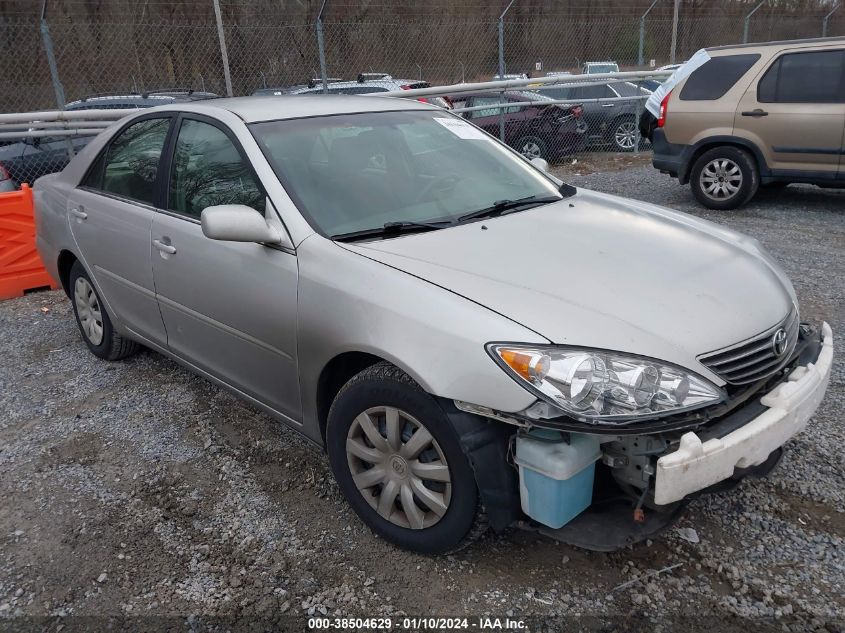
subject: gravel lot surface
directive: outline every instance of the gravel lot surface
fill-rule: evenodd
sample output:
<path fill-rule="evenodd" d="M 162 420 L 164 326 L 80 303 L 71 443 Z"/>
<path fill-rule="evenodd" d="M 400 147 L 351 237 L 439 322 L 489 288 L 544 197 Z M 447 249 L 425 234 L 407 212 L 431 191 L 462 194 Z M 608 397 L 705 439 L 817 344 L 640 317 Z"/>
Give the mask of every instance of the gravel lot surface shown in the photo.
<path fill-rule="evenodd" d="M 808 430 L 790 442 L 782 465 L 765 480 L 746 481 L 738 490 L 695 500 L 676 528 L 655 541 L 610 554 L 583 551 L 516 530 L 486 539 L 457 555 L 433 559 L 400 551 L 372 536 L 341 499 L 324 456 L 277 423 L 155 353 L 144 352 L 123 362 L 106 363 L 89 354 L 79 337 L 68 300 L 60 291 L 0 303 L 0 604 L 0 629 L 24 627 L 40 616 L 51 630 L 71 630 L 86 621 L 67 616 L 134 616 L 149 629 L 167 623 L 196 630 L 207 617 L 276 619 L 276 628 L 305 629 L 307 614 L 549 616 L 547 630 L 559 630 L 562 616 L 618 617 L 611 630 L 661 630 L 655 622 L 683 618 L 688 631 L 754 629 L 839 631 L 845 618 L 845 483 L 842 458 L 845 441 L 845 365 L 839 352 L 828 394 Z M 723 223 L 758 238 L 789 273 L 797 289 L 805 320 L 828 320 L 836 335 L 845 331 L 845 193 L 795 186 L 779 192 L 765 192 L 741 211 L 720 213 L 700 210 L 685 187 L 645 166 L 581 175 L 565 167 L 573 184 L 663 204 Z M 534 631 L 544 627 L 539 620 L 529 620 Z"/>

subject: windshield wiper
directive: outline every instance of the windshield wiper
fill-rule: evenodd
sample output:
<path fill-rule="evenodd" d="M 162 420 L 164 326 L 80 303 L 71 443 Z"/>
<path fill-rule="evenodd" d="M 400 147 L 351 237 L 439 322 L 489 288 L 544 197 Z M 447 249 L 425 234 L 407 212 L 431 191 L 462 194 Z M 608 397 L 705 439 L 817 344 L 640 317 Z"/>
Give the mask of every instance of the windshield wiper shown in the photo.
<path fill-rule="evenodd" d="M 387 222 L 381 227 L 377 227 L 340 234 L 332 235 L 330 238 L 336 241 L 352 241 L 374 237 L 391 237 L 405 233 L 430 231 L 444 228 L 454 223 L 450 221 L 426 222 L 403 221 Z"/>
<path fill-rule="evenodd" d="M 456 220 L 460 223 L 480 218 L 495 217 L 520 208 L 555 202 L 562 200 L 563 198 L 559 196 L 544 196 L 534 195 L 516 199 L 507 199 L 495 201 L 492 205 L 461 216 Z"/>

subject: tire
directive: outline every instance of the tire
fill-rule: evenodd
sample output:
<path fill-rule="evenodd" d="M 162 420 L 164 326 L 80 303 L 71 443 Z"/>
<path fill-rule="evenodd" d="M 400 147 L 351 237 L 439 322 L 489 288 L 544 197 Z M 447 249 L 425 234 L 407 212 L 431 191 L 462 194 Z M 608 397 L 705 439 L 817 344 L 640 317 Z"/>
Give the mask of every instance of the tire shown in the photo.
<path fill-rule="evenodd" d="M 379 536 L 404 549 L 426 554 L 440 554 L 461 549 L 483 534 L 486 526 L 472 469 L 453 428 L 437 402 L 401 370 L 387 362 L 381 362 L 366 369 L 355 376 L 340 390 L 329 411 L 326 438 L 329 461 L 341 491 L 358 516 Z M 429 479 L 420 474 L 438 478 Z"/>
<path fill-rule="evenodd" d="M 634 117 L 619 117 L 613 123 L 609 128 L 609 141 L 616 151 L 625 152 L 633 152 L 637 146 L 637 140 L 639 133 L 637 122 Z"/>
<path fill-rule="evenodd" d="M 548 160 L 548 151 L 546 142 L 537 136 L 527 135 L 518 139 L 513 147 L 521 154 L 529 160 L 533 158 L 540 158 Z"/>
<path fill-rule="evenodd" d="M 759 176 L 756 163 L 752 155 L 744 149 L 732 146 L 721 146 L 705 151 L 695 162 L 690 173 L 690 185 L 694 196 L 703 206 L 717 210 L 730 210 L 735 209 L 749 201 L 756 193 L 759 187 Z"/>
<path fill-rule="evenodd" d="M 69 287 L 74 314 L 83 339 L 91 352 L 99 358 L 111 361 L 123 359 L 137 352 L 140 347 L 137 343 L 115 332 L 109 316 L 88 274 L 80 262 L 76 260 L 71 269 L 69 279 Z"/>

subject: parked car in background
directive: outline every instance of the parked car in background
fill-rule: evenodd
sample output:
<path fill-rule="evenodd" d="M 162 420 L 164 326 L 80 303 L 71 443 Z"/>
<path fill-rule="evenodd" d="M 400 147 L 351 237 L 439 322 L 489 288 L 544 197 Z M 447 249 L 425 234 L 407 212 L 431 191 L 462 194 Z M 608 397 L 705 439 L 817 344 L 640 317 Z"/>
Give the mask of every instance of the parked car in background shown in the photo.
<path fill-rule="evenodd" d="M 644 109 L 645 100 L 651 92 L 631 82 L 603 82 L 577 86 L 555 86 L 542 89 L 541 94 L 553 99 L 565 99 L 582 104 L 585 119 L 588 126 L 589 142 L 600 145 L 609 144 L 617 151 L 632 151 L 636 148 L 639 137 L 638 126 L 638 116 Z M 625 96 L 631 100 L 595 102 L 583 100 L 604 99 L 618 99 Z"/>
<path fill-rule="evenodd" d="M 492 81 L 515 80 L 528 79 L 529 77 L 527 73 L 507 73 L 503 75 L 499 75 L 498 73 L 492 77 Z"/>
<path fill-rule="evenodd" d="M 145 108 L 182 102 L 191 102 L 220 97 L 216 94 L 208 92 L 185 89 L 169 89 L 137 93 L 116 93 L 92 95 L 67 103 L 64 109 L 71 111 L 94 109 L 122 109 Z"/>
<path fill-rule="evenodd" d="M 582 67 L 582 74 L 592 74 L 615 73 L 619 72 L 619 67 L 617 63 L 612 61 L 605 61 L 601 62 L 585 62 Z"/>
<path fill-rule="evenodd" d="M 327 83 L 325 94 L 349 94 L 353 95 L 372 94 L 384 92 L 432 87 L 427 81 L 416 80 L 396 79 L 385 73 L 361 73 L 355 81 L 333 80 Z M 307 86 L 290 91 L 286 94 L 324 94 L 321 79 L 310 80 Z M 447 98 L 434 96 L 417 99 L 423 102 L 428 102 L 446 109 L 452 106 Z"/>
<path fill-rule="evenodd" d="M 307 96 L 238 98 L 169 106 L 131 116 L 93 141 L 62 173 L 45 176 L 34 183 L 36 242 L 42 261 L 68 294 L 82 340 L 95 357 L 111 362 L 129 356 L 143 345 L 178 361 L 325 448 L 339 490 L 366 526 L 396 546 L 430 554 L 454 551 L 493 529 L 522 525 L 605 552 L 653 536 L 676 520 L 690 495 L 732 488 L 745 476 L 763 476 L 777 465 L 787 440 L 805 428 L 823 398 L 833 367 L 832 329 L 826 324 L 801 323 L 795 290 L 760 244 L 727 228 L 650 204 L 572 187 L 554 178 L 463 119 L 428 104 L 403 99 Z M 341 520 L 312 526 L 339 540 L 349 518 L 333 512 Z M 815 446 L 810 435 L 795 443 L 794 463 Z M 397 556 L 375 542 L 367 545 L 379 560 Z"/>
<path fill-rule="evenodd" d="M 708 48 L 709 59 L 673 86 L 660 104 L 653 123 L 643 127 L 651 131 L 654 149 L 653 166 L 677 178 L 681 184 L 689 183 L 696 200 L 712 209 L 734 209 L 749 201 L 760 187 L 784 186 L 795 182 L 816 184 L 821 187 L 845 188 L 845 46 L 845 37 Z"/>
<path fill-rule="evenodd" d="M 455 108 L 489 106 L 483 109 L 464 112 L 462 116 L 498 138 L 500 133 L 500 113 L 504 111 L 505 142 L 527 158 L 542 158 L 550 161 L 581 150 L 586 146 L 587 127 L 580 104 L 549 104 L 549 97 L 530 91 L 514 91 L 503 93 L 479 93 L 452 95 L 451 100 Z M 499 104 L 529 102 L 531 105 L 515 105 L 502 108 L 492 107 Z"/>
<path fill-rule="evenodd" d="M 78 152 L 88 144 L 94 136 L 49 136 L 47 137 L 26 137 L 4 146 L 0 147 L 0 184 L 11 182 L 16 189 L 23 182 L 33 183 L 36 179 L 45 174 L 61 171 L 70 159 L 70 155 Z M 213 93 L 188 90 L 163 90 L 140 93 L 120 93 L 92 95 L 68 103 L 64 109 L 68 111 L 75 111 L 95 109 L 133 109 L 200 101 L 219 97 Z"/>

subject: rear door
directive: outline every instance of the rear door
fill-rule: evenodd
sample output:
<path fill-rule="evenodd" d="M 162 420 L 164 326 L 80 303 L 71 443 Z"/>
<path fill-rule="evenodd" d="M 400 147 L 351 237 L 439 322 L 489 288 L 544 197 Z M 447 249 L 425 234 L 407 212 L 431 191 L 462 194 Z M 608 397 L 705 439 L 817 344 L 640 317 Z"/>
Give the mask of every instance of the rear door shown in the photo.
<path fill-rule="evenodd" d="M 156 300 L 151 267 L 150 237 L 160 160 L 173 117 L 156 114 L 137 119 L 116 134 L 92 166 L 80 185 L 69 195 L 67 208 L 68 220 L 83 263 L 97 285 L 108 308 L 126 328 L 156 343 L 165 344 L 164 328 Z"/>
<path fill-rule="evenodd" d="M 820 50 L 785 51 L 776 57 L 749 87 L 740 100 L 734 117 L 734 133 L 753 142 L 761 151 L 774 176 L 822 179 L 836 179 L 840 166 L 845 128 L 845 49 L 827 49 Z"/>

